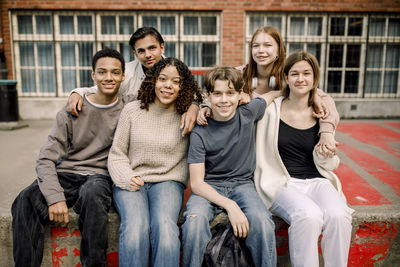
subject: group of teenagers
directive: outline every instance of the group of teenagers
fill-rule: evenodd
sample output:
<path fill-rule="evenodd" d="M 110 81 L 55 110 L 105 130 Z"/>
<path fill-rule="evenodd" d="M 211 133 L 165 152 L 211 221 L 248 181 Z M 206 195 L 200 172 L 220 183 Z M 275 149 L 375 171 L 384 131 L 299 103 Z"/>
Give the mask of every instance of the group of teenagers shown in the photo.
<path fill-rule="evenodd" d="M 80 257 L 82 266 L 107 266 L 108 213 L 113 202 L 121 219 L 118 246 L 119 266 L 159 266 L 179 266 L 182 251 L 182 266 L 201 266 L 207 245 L 211 238 L 210 222 L 221 210 L 226 212 L 236 237 L 243 238 L 250 252 L 255 266 L 277 266 L 277 260 L 273 215 L 279 216 L 289 224 L 289 247 L 292 266 L 319 266 L 318 239 L 322 232 L 321 246 L 325 266 L 347 266 L 352 227 L 352 209 L 347 206 L 340 182 L 333 171 L 339 165 L 334 134 L 339 118 L 332 98 L 317 88 L 320 76 L 318 62 L 309 52 L 298 51 L 286 58 L 285 46 L 278 30 L 265 25 L 255 32 L 250 43 L 250 56 L 247 64 L 240 67 L 214 67 L 204 75 L 204 93 L 199 87 L 188 67 L 178 59 L 163 57 L 164 41 L 159 32 L 151 27 L 140 28 L 131 37 L 129 43 L 136 57 L 134 61 L 126 63 L 118 51 L 107 48 L 97 51 L 92 60 L 92 79 L 97 86 L 73 90 L 65 107 L 57 113 L 55 123 L 46 142 L 40 151 L 36 167 L 37 179 L 20 193 L 12 204 L 13 247 L 15 266 L 40 266 L 43 256 L 45 226 L 50 222 L 65 224 L 69 222 L 68 208 L 72 207 L 79 216 L 78 223 L 81 234 Z M 183 205 L 183 192 L 190 182 L 191 194 L 185 208 L 181 241 L 178 218 Z"/>

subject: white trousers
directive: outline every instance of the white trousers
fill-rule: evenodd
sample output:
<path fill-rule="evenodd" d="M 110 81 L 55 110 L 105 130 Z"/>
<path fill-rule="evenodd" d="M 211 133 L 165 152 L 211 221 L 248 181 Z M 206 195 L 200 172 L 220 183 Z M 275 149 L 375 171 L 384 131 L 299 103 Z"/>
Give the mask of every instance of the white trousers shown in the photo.
<path fill-rule="evenodd" d="M 321 244 L 325 267 L 334 267 L 347 266 L 352 227 L 352 215 L 353 210 L 349 208 L 332 184 L 325 178 L 302 179 L 290 178 L 287 186 L 279 195 L 271 208 L 271 212 L 286 221 L 290 226 L 288 230 L 289 238 L 289 247 L 292 266 L 319 267 L 318 248 L 318 239 L 322 232 L 322 239 Z"/>

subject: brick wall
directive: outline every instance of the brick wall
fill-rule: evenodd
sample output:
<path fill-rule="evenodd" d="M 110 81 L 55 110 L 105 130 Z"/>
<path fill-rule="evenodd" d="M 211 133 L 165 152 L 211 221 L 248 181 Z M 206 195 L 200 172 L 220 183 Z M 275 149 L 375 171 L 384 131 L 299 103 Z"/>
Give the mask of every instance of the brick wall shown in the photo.
<path fill-rule="evenodd" d="M 227 65 L 238 65 L 244 63 L 244 37 L 245 31 L 244 27 L 245 11 L 310 11 L 319 12 L 323 11 L 332 12 L 400 12 L 400 0 L 332 0 L 328 1 L 324 0 L 245 0 L 210 0 L 206 1 L 192 0 L 140 0 L 136 1 L 126 0 L 40 0 L 2 0 L 0 5 L 1 11 L 0 17 L 1 21 L 0 38 L 3 38 L 3 44 L 0 44 L 0 52 L 4 52 L 6 56 L 7 68 L 9 71 L 8 78 L 13 80 L 13 73 L 11 47 L 10 32 L 9 10 L 17 9 L 56 10 L 166 10 L 222 11 L 222 64 Z"/>

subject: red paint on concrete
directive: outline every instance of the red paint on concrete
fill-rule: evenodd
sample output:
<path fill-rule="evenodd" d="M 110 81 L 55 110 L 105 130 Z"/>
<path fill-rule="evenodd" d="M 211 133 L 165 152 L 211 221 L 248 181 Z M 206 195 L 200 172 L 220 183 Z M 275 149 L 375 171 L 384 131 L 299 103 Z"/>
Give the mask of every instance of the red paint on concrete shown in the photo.
<path fill-rule="evenodd" d="M 73 231 L 69 234 L 72 236 L 75 236 L 80 237 L 81 235 L 80 231 L 77 229 Z"/>
<path fill-rule="evenodd" d="M 399 231 L 399 223 L 383 222 L 364 222 L 366 223 L 360 224 L 352 240 L 353 240 L 352 244 L 350 248 L 348 264 L 350 266 L 370 266 L 372 267 L 376 265 L 380 266 L 379 262 L 385 259 L 393 242 Z"/>
<path fill-rule="evenodd" d="M 383 123 L 391 127 L 396 128 L 400 130 L 400 122 L 385 122 Z"/>
<path fill-rule="evenodd" d="M 80 256 L 80 250 L 76 248 L 75 247 L 73 251 L 74 255 L 75 256 Z"/>
<path fill-rule="evenodd" d="M 71 230 L 66 227 L 62 227 L 52 226 L 54 227 L 50 227 L 51 244 L 52 250 L 51 252 L 52 256 L 52 265 L 53 267 L 64 266 L 64 261 L 60 258 L 68 256 L 68 252 L 67 247 L 60 248 L 57 242 L 61 241 L 63 244 L 62 239 L 75 236 L 80 237 L 80 231 L 75 229 L 76 230 Z M 69 256 L 79 257 L 80 253 L 79 249 L 75 248 L 74 248 L 73 253 L 74 254 Z M 81 267 L 80 263 L 74 267 Z"/>
<path fill-rule="evenodd" d="M 341 162 L 339 166 L 335 171 L 340 180 L 342 185 L 342 189 L 347 199 L 347 202 L 352 205 L 377 205 L 390 204 L 392 203 L 382 195 L 374 188 L 364 179 L 359 175 L 351 168 L 347 165 Z"/>
<path fill-rule="evenodd" d="M 63 264 L 64 262 L 60 259 L 63 257 L 68 256 L 67 249 L 67 248 L 58 249 L 58 244 L 54 242 L 52 242 L 52 252 L 51 250 L 52 258 L 52 266 L 55 267 L 60 267 L 62 262 Z"/>
<path fill-rule="evenodd" d="M 63 238 L 68 237 L 68 228 L 66 227 L 60 227 L 54 226 L 50 228 L 51 243 L 52 266 L 55 267 L 59 267 L 61 264 L 65 263 L 60 259 L 63 257 L 68 256 L 67 248 L 59 248 L 59 246 L 57 242 L 54 241 L 58 238 Z"/>
<path fill-rule="evenodd" d="M 400 133 L 383 127 L 377 124 L 368 122 L 359 122 L 347 121 L 339 123 L 337 131 L 341 132 L 348 133 L 352 138 L 367 144 L 375 146 L 380 148 L 384 150 L 390 154 L 400 158 L 400 151 L 394 147 L 389 144 L 395 142 L 400 142 Z"/>
<path fill-rule="evenodd" d="M 112 252 L 107 254 L 107 267 L 118 267 L 119 265 L 118 256 L 118 252 Z"/>
<path fill-rule="evenodd" d="M 67 237 L 68 235 L 67 230 L 69 229 L 66 227 L 60 227 L 54 226 L 52 227 L 51 228 L 51 240 L 54 240 L 59 237 Z"/>
<path fill-rule="evenodd" d="M 400 172 L 396 170 L 387 163 L 376 157 L 372 155 L 344 143 L 340 145 L 340 150 L 341 150 L 361 167 L 366 171 L 382 182 L 388 184 L 395 192 L 400 197 L 400 184 L 399 182 Z"/>

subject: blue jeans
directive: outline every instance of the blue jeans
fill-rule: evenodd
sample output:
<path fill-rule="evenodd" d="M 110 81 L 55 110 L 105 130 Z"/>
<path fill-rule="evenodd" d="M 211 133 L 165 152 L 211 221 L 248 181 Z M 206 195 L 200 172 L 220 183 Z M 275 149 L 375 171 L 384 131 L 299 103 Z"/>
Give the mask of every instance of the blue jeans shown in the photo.
<path fill-rule="evenodd" d="M 147 267 L 149 258 L 149 249 L 151 244 L 151 266 L 179 266 L 180 249 L 179 230 L 177 223 L 179 214 L 182 207 L 184 184 L 174 181 L 166 181 L 157 183 L 146 183 L 141 187 L 139 191 L 127 191 L 115 186 L 114 189 L 114 199 L 116 208 L 121 218 L 121 222 L 119 232 L 119 266 L 140 266 Z"/>
<path fill-rule="evenodd" d="M 276 252 L 275 235 L 274 230 L 275 226 L 272 220 L 271 215 L 256 192 L 254 184 L 249 182 L 245 184 L 233 187 L 226 187 L 212 186 L 217 192 L 235 201 L 243 211 L 249 221 L 250 229 L 246 240 L 246 244 L 250 251 L 254 262 L 256 266 L 276 266 Z M 190 267 L 201 266 L 206 248 L 208 243 L 211 239 L 210 222 L 214 217 L 220 208 L 204 198 L 192 193 L 186 205 L 187 209 L 184 213 L 185 221 L 182 227 L 183 235 L 183 267 L 190 266 Z"/>
<path fill-rule="evenodd" d="M 82 175 L 71 173 L 57 173 L 60 183 L 64 190 L 64 194 L 66 201 L 68 207 L 73 207 L 74 211 L 79 214 L 78 225 L 81 232 L 80 259 L 83 266 L 107 266 L 107 260 L 106 255 L 108 244 L 108 212 L 112 203 L 112 182 L 110 176 L 98 175 Z M 15 267 L 40 266 L 43 258 L 44 238 L 44 234 L 45 226 L 49 223 L 48 208 L 46 201 L 39 188 L 37 181 L 34 181 L 31 185 L 24 189 L 17 197 L 13 203 L 11 210 L 13 218 L 12 224 L 13 236 L 13 247 Z"/>

